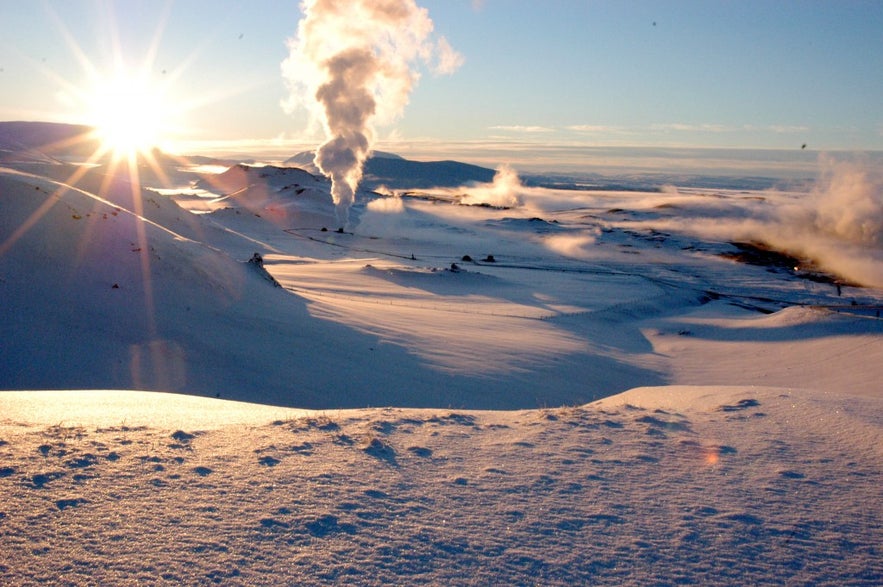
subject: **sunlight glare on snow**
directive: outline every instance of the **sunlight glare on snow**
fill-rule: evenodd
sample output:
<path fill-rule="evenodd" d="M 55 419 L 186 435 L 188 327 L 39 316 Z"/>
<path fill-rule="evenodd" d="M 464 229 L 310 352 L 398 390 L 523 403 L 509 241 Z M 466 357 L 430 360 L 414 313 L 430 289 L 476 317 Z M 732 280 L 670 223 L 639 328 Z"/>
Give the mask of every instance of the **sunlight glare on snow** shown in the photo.
<path fill-rule="evenodd" d="M 142 420 L 154 427 L 179 427 L 184 426 L 206 430 L 237 424 L 262 424 L 274 419 L 300 417 L 310 413 L 304 410 L 153 391 L 111 390 L 47 390 L 43 391 L 6 391 L 0 394 L 0 408 L 5 417 L 13 421 L 24 421 L 45 425 L 63 424 L 69 426 L 115 426 Z"/>

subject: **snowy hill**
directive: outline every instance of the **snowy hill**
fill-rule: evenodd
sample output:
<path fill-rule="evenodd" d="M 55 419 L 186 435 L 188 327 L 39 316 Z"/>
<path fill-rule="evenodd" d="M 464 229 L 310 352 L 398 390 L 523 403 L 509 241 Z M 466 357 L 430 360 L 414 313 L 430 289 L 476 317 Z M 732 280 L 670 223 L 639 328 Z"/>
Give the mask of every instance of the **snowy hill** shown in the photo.
<path fill-rule="evenodd" d="M 375 354 L 358 351 L 378 344 L 375 338 L 351 332 L 346 327 L 321 323 L 308 315 L 302 299 L 274 287 L 245 262 L 261 244 L 250 240 L 239 259 L 190 238 L 196 236 L 235 248 L 242 239 L 217 228 L 205 217 L 192 216 L 171 202 L 149 192 L 141 193 L 144 215 L 134 214 L 128 184 L 97 196 L 83 189 L 66 189 L 56 181 L 5 172 L 0 179 L 3 196 L 2 237 L 4 248 L 0 263 L 6 341 L 0 368 L 5 389 L 89 387 L 99 380 L 112 387 L 177 390 L 288 405 L 321 406 L 332 396 L 341 405 L 372 404 L 385 387 L 386 376 L 374 366 Z M 378 354 L 407 366 L 403 352 L 389 349 Z M 398 403 L 428 402 L 398 390 Z M 82 183 L 102 183 L 104 178 L 88 176 Z M 15 233 L 31 219 L 37 220 L 21 234 Z M 422 379 L 419 368 L 413 368 L 416 382 Z"/>
<path fill-rule="evenodd" d="M 284 165 L 291 165 L 299 167 L 306 170 L 315 175 L 321 175 L 320 171 L 316 165 L 314 160 L 315 156 L 315 151 L 302 151 L 284 161 Z M 369 156 L 369 160 L 378 159 L 383 159 L 404 160 L 404 158 L 396 154 L 377 150 L 373 150 Z"/>
<path fill-rule="evenodd" d="M 469 405 L 477 407 L 529 406 L 536 402 L 534 378 L 539 373 L 556 386 L 544 394 L 558 402 L 589 400 L 597 394 L 595 388 L 568 389 L 564 383 L 581 373 L 600 371 L 617 361 L 599 357 L 589 363 L 575 355 L 554 367 L 543 359 L 550 349 L 537 349 L 521 357 L 522 366 L 507 379 L 488 380 L 488 374 L 506 368 L 511 359 L 499 362 L 522 343 L 469 339 L 451 362 L 441 348 L 440 362 L 420 360 L 422 350 L 405 341 L 392 345 L 388 334 L 312 315 L 295 282 L 285 291 L 271 286 L 244 263 L 255 251 L 265 256 L 268 268 L 281 279 L 289 273 L 276 256 L 291 244 L 328 248 L 321 239 L 309 240 L 305 235 L 321 236 L 321 223 L 334 217 L 330 202 L 291 182 L 277 192 L 268 186 L 246 188 L 223 202 L 224 207 L 210 216 L 194 216 L 153 192 L 139 192 L 133 203 L 131 186 L 121 178 L 109 183 L 98 168 L 81 177 L 76 188 L 52 179 L 8 170 L 1 175 L 4 203 L 0 265 L 7 340 L 0 368 L 5 389 L 103 387 L 169 390 L 304 407 L 377 405 Z M 580 345 L 570 336 L 537 322 L 530 329 L 546 343 L 576 351 Z M 365 273 L 366 261 L 339 265 L 341 278 Z M 621 382 L 657 381 L 636 377 L 641 370 L 623 365 L 617 378 Z M 442 286 L 446 273 L 421 270 L 402 274 L 407 280 L 425 275 Z M 238 186 L 245 169 L 222 175 L 222 187 Z M 408 372 L 409 386 L 389 386 L 391 373 Z M 310 181 L 310 176 L 291 170 L 287 179 Z M 470 289 L 494 287 L 494 282 L 472 281 Z M 465 285 L 469 277 L 449 273 Z M 246 172 L 260 178 L 259 167 Z"/>
<path fill-rule="evenodd" d="M 85 149 L 85 145 L 80 144 L 93 132 L 91 127 L 80 125 L 22 121 L 0 121 L 0 149 L 9 150 L 43 150 L 47 152 L 62 152 L 68 154 L 80 152 L 81 148 Z M 94 141 L 90 144 L 94 147 Z"/>
<path fill-rule="evenodd" d="M 58 183 L 34 177 L 7 175 L 0 177 L 4 195 L 4 237 L 36 217 L 35 225 L 7 242 L 0 264 L 5 277 L 0 285 L 9 310 L 4 319 L 9 340 L 0 369 L 5 387 L 81 387 L 98 378 L 123 387 L 165 389 L 218 390 L 214 384 L 231 363 L 248 361 L 257 368 L 261 364 L 252 347 L 260 343 L 242 331 L 237 344 L 231 343 L 239 329 L 221 319 L 228 311 L 261 323 L 258 307 L 272 302 L 284 306 L 294 298 L 282 296 L 247 265 L 188 237 L 212 230 L 168 201 L 159 202 L 154 195 L 143 200 L 144 215 L 135 214 L 126 185 L 104 194 L 101 200 L 89 192 L 61 188 Z M 161 216 L 168 220 L 161 226 L 154 219 Z M 39 206 L 46 202 L 54 204 L 48 210 Z M 208 328 L 193 328 L 198 324 L 212 325 Z"/>

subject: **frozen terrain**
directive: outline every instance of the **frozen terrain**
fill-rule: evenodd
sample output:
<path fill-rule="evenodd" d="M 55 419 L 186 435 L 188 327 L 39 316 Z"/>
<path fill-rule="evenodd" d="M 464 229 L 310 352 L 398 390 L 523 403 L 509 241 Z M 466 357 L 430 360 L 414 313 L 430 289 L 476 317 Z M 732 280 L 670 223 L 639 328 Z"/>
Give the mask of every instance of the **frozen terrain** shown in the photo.
<path fill-rule="evenodd" d="M 796 584 L 873 585 L 883 580 L 880 546 L 881 427 L 879 398 L 790 388 L 719 386 L 642 388 L 583 406 L 521 411 L 483 411 L 399 408 L 310 412 L 142 392 L 10 392 L 2 394 L 0 528 L 3 537 L 0 577 L 7 584 L 382 584 Z"/>
<path fill-rule="evenodd" d="M 820 160 L 817 177 L 762 189 L 661 185 L 631 177 L 613 190 L 532 181 L 527 188 L 505 167 L 492 182 L 430 188 L 420 176 L 409 190 L 397 174 L 430 168 L 390 161 L 386 188 L 359 192 L 345 227 L 338 224 L 326 180 L 297 167 L 225 165 L 211 169 L 164 157 L 133 172 L 106 162 L 87 167 L 23 140 L 0 145 L 0 297 L 3 301 L 0 405 L 0 578 L 4 583 L 289 584 L 357 583 L 560 584 L 881 584 L 883 321 L 883 183 L 875 170 L 855 161 Z"/>

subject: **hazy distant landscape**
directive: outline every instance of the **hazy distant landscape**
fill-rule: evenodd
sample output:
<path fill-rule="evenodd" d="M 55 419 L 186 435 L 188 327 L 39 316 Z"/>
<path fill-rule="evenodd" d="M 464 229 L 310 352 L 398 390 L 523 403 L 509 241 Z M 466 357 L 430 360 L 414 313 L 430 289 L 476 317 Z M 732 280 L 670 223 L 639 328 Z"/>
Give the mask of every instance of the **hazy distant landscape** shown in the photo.
<path fill-rule="evenodd" d="M 883 585 L 883 404 L 883 156 L 881 6 L 864 3 L 560 3 L 554 10 L 531 0 L 371 0 L 234 3 L 50 0 L 37 4 L 0 1 L 0 552 L 0 583 L 7 585 Z"/>

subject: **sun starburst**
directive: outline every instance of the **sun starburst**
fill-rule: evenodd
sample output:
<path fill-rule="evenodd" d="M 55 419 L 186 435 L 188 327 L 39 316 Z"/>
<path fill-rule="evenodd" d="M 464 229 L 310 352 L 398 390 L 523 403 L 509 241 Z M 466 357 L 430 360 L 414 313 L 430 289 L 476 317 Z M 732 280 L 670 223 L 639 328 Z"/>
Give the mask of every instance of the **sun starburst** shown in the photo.
<path fill-rule="evenodd" d="M 112 77 L 101 80 L 85 93 L 89 108 L 88 123 L 94 127 L 102 149 L 113 154 L 117 158 L 126 158 L 136 155 L 145 155 L 158 148 L 165 138 L 173 112 L 165 100 L 165 88 L 155 83 L 145 74 L 132 75 L 126 72 L 119 72 Z"/>
<path fill-rule="evenodd" d="M 62 111 L 49 117 L 83 125 L 87 130 L 63 137 L 54 143 L 41 145 L 38 149 L 48 155 L 61 154 L 63 159 L 76 158 L 67 179 L 56 181 L 58 188 L 8 239 L 0 244 L 0 255 L 7 250 L 71 190 L 79 190 L 81 184 L 94 195 L 98 207 L 109 203 L 137 218 L 131 239 L 137 251 L 149 251 L 147 224 L 151 221 L 145 217 L 143 179 L 148 174 L 161 184 L 170 185 L 166 172 L 169 157 L 177 158 L 186 166 L 187 161 L 169 153 L 168 146 L 173 143 L 175 133 L 187 129 L 181 122 L 205 100 L 183 100 L 174 87 L 190 61 L 185 58 L 177 71 L 157 70 L 156 58 L 168 9 L 162 16 L 147 50 L 128 49 L 138 57 L 133 60 L 123 46 L 118 22 L 110 12 L 108 20 L 112 52 L 95 58 L 89 56 L 58 15 L 48 7 L 48 13 L 55 20 L 59 34 L 81 67 L 79 72 L 54 70 L 43 64 L 34 64 L 57 85 Z M 153 283 L 150 256 L 142 253 L 139 257 L 150 336 L 155 336 Z"/>

